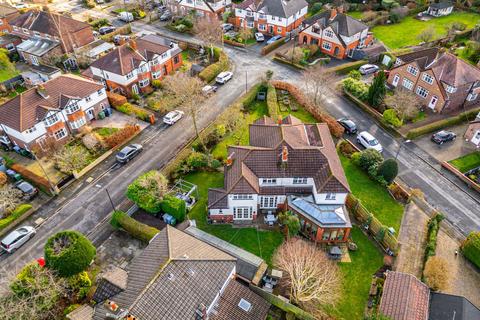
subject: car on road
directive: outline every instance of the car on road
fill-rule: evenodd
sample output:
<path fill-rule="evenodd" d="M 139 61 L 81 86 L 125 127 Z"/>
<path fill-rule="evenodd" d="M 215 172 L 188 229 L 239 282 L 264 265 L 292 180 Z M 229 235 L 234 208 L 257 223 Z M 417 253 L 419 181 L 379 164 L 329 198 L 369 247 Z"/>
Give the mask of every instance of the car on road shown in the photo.
<path fill-rule="evenodd" d="M 100 35 L 105 35 L 113 32 L 117 29 L 113 26 L 102 26 L 104 27 L 100 27 L 98 31 Z"/>
<path fill-rule="evenodd" d="M 1 240 L 0 245 L 1 249 L 9 253 L 13 253 L 14 252 L 29 240 L 36 234 L 35 228 L 31 226 L 25 226 L 17 229 L 8 234 L 6 237 Z"/>
<path fill-rule="evenodd" d="M 368 149 L 373 149 L 379 151 L 380 153 L 384 150 L 382 146 L 374 136 L 364 130 L 357 135 L 357 142 L 365 148 Z"/>
<path fill-rule="evenodd" d="M 166 10 L 167 11 L 163 12 L 159 19 L 161 21 L 167 21 L 171 19 L 172 17 L 172 15 L 170 11 Z"/>
<path fill-rule="evenodd" d="M 29 183 L 23 180 L 19 180 L 21 181 L 18 181 L 14 184 L 15 188 L 16 188 L 21 191 L 23 195 L 22 199 L 27 201 L 31 200 L 37 196 L 38 194 L 38 189 L 33 186 Z"/>
<path fill-rule="evenodd" d="M 259 32 L 255 33 L 255 40 L 258 42 L 263 42 L 265 39 L 263 34 Z"/>
<path fill-rule="evenodd" d="M 346 133 L 349 134 L 354 134 L 358 132 L 357 126 L 353 121 L 347 118 L 340 118 L 336 121 L 343 127 L 344 127 Z"/>
<path fill-rule="evenodd" d="M 445 130 L 443 130 L 433 134 L 431 138 L 432 141 L 440 145 L 446 142 L 453 141 L 456 139 L 456 135 L 454 132 Z"/>
<path fill-rule="evenodd" d="M 172 125 L 174 124 L 182 118 L 184 114 L 184 112 L 179 110 L 175 110 L 170 112 L 163 117 L 163 121 L 165 124 Z"/>
<path fill-rule="evenodd" d="M 135 157 L 141 152 L 143 148 L 142 145 L 138 144 L 130 144 L 119 151 L 116 156 L 116 159 L 118 163 L 126 163 L 133 159 Z"/>
<path fill-rule="evenodd" d="M 222 26 L 223 32 L 225 33 L 234 29 L 234 28 L 233 24 L 229 23 L 223 23 Z"/>
<path fill-rule="evenodd" d="M 219 87 L 211 85 L 207 85 L 202 88 L 202 93 L 206 96 L 210 95 L 216 92 L 218 88 Z"/>
<path fill-rule="evenodd" d="M 364 64 L 366 65 L 362 65 L 359 69 L 359 71 L 362 75 L 366 75 L 377 72 L 380 68 L 376 65 L 370 64 Z"/>
<path fill-rule="evenodd" d="M 224 84 L 228 81 L 233 77 L 233 73 L 229 71 L 224 71 L 226 72 L 221 72 L 216 78 L 216 83 L 223 84 Z"/>
<path fill-rule="evenodd" d="M 273 43 L 278 40 L 282 38 L 282 36 L 281 35 L 277 35 L 275 36 L 274 36 L 268 40 L 267 41 L 266 43 L 267 45 Z"/>

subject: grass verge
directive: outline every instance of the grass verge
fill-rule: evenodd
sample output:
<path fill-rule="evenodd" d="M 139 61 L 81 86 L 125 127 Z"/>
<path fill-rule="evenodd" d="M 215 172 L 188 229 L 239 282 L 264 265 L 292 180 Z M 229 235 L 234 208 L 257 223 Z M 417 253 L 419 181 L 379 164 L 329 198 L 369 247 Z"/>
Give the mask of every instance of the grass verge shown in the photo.
<path fill-rule="evenodd" d="M 464 173 L 479 166 L 480 166 L 480 151 L 476 151 L 474 152 L 466 155 L 455 159 L 448 162 L 450 163 L 450 164 L 456 168 L 461 172 Z"/>

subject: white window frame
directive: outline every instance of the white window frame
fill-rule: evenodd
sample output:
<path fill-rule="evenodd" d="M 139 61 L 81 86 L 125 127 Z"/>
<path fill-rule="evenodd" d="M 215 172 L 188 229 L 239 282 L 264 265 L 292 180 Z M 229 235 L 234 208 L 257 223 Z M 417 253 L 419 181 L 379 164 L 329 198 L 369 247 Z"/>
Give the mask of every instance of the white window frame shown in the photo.
<path fill-rule="evenodd" d="M 90 102 L 92 98 L 90 96 L 86 96 L 85 98 L 85 102 Z"/>
<path fill-rule="evenodd" d="M 253 16 L 253 12 L 250 10 L 246 10 L 246 16 L 251 17 Z"/>
<path fill-rule="evenodd" d="M 264 24 L 259 24 L 258 29 L 261 31 L 266 31 L 266 25 Z"/>
<path fill-rule="evenodd" d="M 417 86 L 416 90 L 416 94 L 425 99 L 426 98 L 428 97 L 429 93 L 429 92 L 426 88 L 419 86 Z"/>
<path fill-rule="evenodd" d="M 402 85 L 405 88 L 409 90 L 412 90 L 413 89 L 413 85 L 414 85 L 413 81 L 412 81 L 407 78 L 403 78 Z"/>
<path fill-rule="evenodd" d="M 277 33 L 282 33 L 282 29 L 283 31 L 282 27 L 278 26 L 277 27 Z"/>
<path fill-rule="evenodd" d="M 418 72 L 418 68 L 415 67 L 411 65 L 408 65 L 407 69 L 407 73 L 408 72 L 413 75 L 416 76 L 417 76 Z"/>
<path fill-rule="evenodd" d="M 434 78 L 430 75 L 426 73 L 422 74 L 422 80 L 427 83 L 429 84 L 433 84 L 434 80 Z"/>
<path fill-rule="evenodd" d="M 275 178 L 263 178 L 262 181 L 262 185 L 276 185 L 277 183 L 277 179 Z"/>
<path fill-rule="evenodd" d="M 234 194 L 233 196 L 233 200 L 253 200 L 253 195 L 251 194 Z"/>
<path fill-rule="evenodd" d="M 334 32 L 331 30 L 325 30 L 325 36 L 329 38 L 334 38 Z"/>
<path fill-rule="evenodd" d="M 77 129 L 85 125 L 86 123 L 86 119 L 83 117 L 80 118 L 72 122 L 70 122 L 70 125 L 72 129 Z"/>
<path fill-rule="evenodd" d="M 325 197 L 325 200 L 336 200 L 336 193 L 327 193 Z"/>
<path fill-rule="evenodd" d="M 57 113 L 51 115 L 46 118 L 45 117 L 44 123 L 46 127 L 49 127 L 56 123 L 60 120 L 57 114 Z"/>
<path fill-rule="evenodd" d="M 477 99 L 478 95 L 478 93 L 474 93 L 472 92 L 470 93 L 469 93 L 467 97 L 467 101 L 473 101 Z"/>
<path fill-rule="evenodd" d="M 447 85 L 446 90 L 445 88 L 446 92 L 451 93 L 455 93 L 457 90 L 457 88 L 453 86 Z"/>
<path fill-rule="evenodd" d="M 153 72 L 152 73 L 152 77 L 153 79 L 157 79 L 161 77 L 161 71 L 155 71 Z"/>
<path fill-rule="evenodd" d="M 35 126 L 34 126 L 30 128 L 25 131 L 27 134 L 35 132 L 37 130 Z"/>
<path fill-rule="evenodd" d="M 55 132 L 54 131 L 54 136 L 57 141 L 62 139 L 66 137 L 67 136 L 67 132 L 66 132 L 65 128 L 63 128 L 59 130 Z"/>
<path fill-rule="evenodd" d="M 67 114 L 71 114 L 76 112 L 80 110 L 80 107 L 77 102 L 75 102 L 71 103 L 71 104 L 67 106 L 65 110 Z"/>
<path fill-rule="evenodd" d="M 133 78 L 134 74 L 133 76 L 133 72 L 128 72 L 130 73 L 126 74 L 126 79 L 128 80 L 132 78 Z"/>
<path fill-rule="evenodd" d="M 254 28 L 254 21 L 248 21 L 247 19 L 247 28 Z"/>
<path fill-rule="evenodd" d="M 263 208 L 272 209 L 277 208 L 278 201 L 278 197 L 276 196 L 261 196 L 260 199 L 260 207 Z"/>
<path fill-rule="evenodd" d="M 249 220 L 253 219 L 253 208 L 251 207 L 234 207 L 233 210 L 233 218 L 237 220 Z"/>
<path fill-rule="evenodd" d="M 322 44 L 322 48 L 326 50 L 331 51 L 332 46 L 330 42 L 323 42 Z"/>
<path fill-rule="evenodd" d="M 102 96 L 104 93 L 104 88 L 101 89 L 97 91 L 98 96 Z"/>
<path fill-rule="evenodd" d="M 293 184 L 307 184 L 307 178 L 303 177 L 294 177 L 293 180 Z"/>
<path fill-rule="evenodd" d="M 140 88 L 142 88 L 147 87 L 150 83 L 150 81 L 147 77 L 146 79 L 140 80 L 138 83 Z"/>

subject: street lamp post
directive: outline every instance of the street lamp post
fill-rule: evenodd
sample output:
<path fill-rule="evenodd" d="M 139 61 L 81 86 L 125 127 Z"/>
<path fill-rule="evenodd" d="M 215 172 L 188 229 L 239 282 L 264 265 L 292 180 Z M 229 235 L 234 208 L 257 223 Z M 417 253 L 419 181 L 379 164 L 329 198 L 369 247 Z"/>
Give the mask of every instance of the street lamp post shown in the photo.
<path fill-rule="evenodd" d="M 411 142 L 411 140 L 407 140 L 403 143 L 400 143 L 399 147 L 398 148 L 395 156 L 395 160 L 397 160 L 398 157 L 401 150 L 405 143 L 406 144 Z"/>
<path fill-rule="evenodd" d="M 105 188 L 105 190 L 109 199 L 110 202 L 114 212 L 115 210 L 116 212 L 116 209 L 111 197 L 107 188 Z"/>
<path fill-rule="evenodd" d="M 245 93 L 247 93 L 248 89 L 248 74 L 246 70 L 245 72 Z"/>

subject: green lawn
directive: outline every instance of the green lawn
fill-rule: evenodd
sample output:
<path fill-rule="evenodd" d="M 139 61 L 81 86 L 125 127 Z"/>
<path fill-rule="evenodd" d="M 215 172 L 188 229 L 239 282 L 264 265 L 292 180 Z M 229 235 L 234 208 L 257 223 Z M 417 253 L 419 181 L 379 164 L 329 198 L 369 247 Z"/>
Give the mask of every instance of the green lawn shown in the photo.
<path fill-rule="evenodd" d="M 382 223 L 388 227 L 394 227 L 397 233 L 398 233 L 404 209 L 402 205 L 393 199 L 385 188 L 373 180 L 362 170 L 353 164 L 349 159 L 342 155 L 339 156 L 352 192 L 354 196 L 361 200 L 362 204 Z"/>
<path fill-rule="evenodd" d="M 103 137 L 107 137 L 120 130 L 119 128 L 99 127 L 101 128 L 95 128 L 94 131 L 95 132 L 98 134 Z"/>
<path fill-rule="evenodd" d="M 449 163 L 463 173 L 469 170 L 477 167 L 480 166 L 480 151 L 476 151 L 476 152 L 471 153 L 453 160 L 449 161 Z"/>
<path fill-rule="evenodd" d="M 349 252 L 352 262 L 350 263 L 339 263 L 342 279 L 342 290 L 340 299 L 333 310 L 329 310 L 329 314 L 337 319 L 354 320 L 362 320 L 364 309 L 368 300 L 370 284 L 372 279 L 372 275 L 383 265 L 383 255 L 365 235 L 361 231 L 358 227 L 354 226 L 351 232 L 352 239 L 358 245 L 358 250 L 354 252 Z"/>
<path fill-rule="evenodd" d="M 363 14 L 363 12 L 361 11 L 350 11 L 352 12 L 347 12 L 347 16 L 348 15 L 356 19 L 360 20 L 362 18 Z"/>
<path fill-rule="evenodd" d="M 189 214 L 189 219 L 195 219 L 198 227 L 203 230 L 263 258 L 271 266 L 271 259 L 274 251 L 283 241 L 283 236 L 280 232 L 274 231 L 258 231 L 254 228 L 234 228 L 230 225 L 226 224 L 222 225 L 209 225 L 206 220 L 207 214 L 206 210 L 208 195 L 208 188 L 223 186 L 223 173 L 219 172 L 199 172 L 192 173 L 184 177 L 184 179 L 198 186 L 200 199 Z"/>
<path fill-rule="evenodd" d="M 372 28 L 375 37 L 382 41 L 385 45 L 391 49 L 394 49 L 410 45 L 415 45 L 421 42 L 416 38 L 423 30 L 432 25 L 436 32 L 436 39 L 446 36 L 446 26 L 453 22 L 461 22 L 466 24 L 468 28 L 472 28 L 480 19 L 480 15 L 475 13 L 465 12 L 455 12 L 445 17 L 434 18 L 428 21 L 421 21 L 416 19 L 412 16 L 408 16 L 404 20 L 397 24 L 376 26 Z"/>
<path fill-rule="evenodd" d="M 17 69 L 2 68 L 1 64 L 0 66 L 0 82 L 2 82 L 10 79 L 18 75 L 19 75 L 19 73 Z"/>

